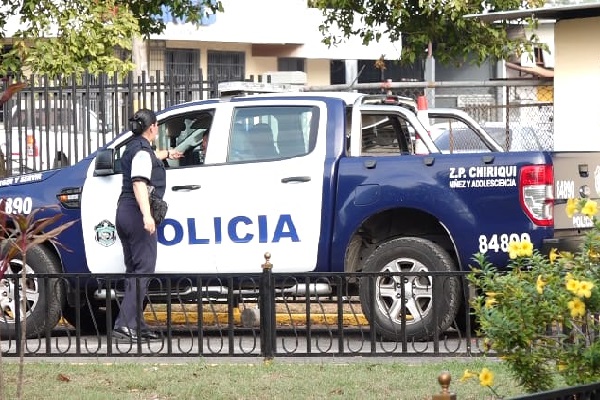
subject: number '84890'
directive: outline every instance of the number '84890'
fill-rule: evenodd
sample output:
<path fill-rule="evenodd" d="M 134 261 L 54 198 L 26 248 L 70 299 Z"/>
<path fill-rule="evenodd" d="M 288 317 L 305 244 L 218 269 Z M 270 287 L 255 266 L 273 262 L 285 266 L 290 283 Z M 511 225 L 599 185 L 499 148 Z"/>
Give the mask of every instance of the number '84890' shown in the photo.
<path fill-rule="evenodd" d="M 508 246 L 510 242 L 516 242 L 531 241 L 529 233 L 511 233 L 509 234 L 492 234 L 491 236 L 481 235 L 479 237 L 479 252 L 483 254 L 487 253 L 489 251 L 499 252 L 500 251 L 504 252 L 508 252 Z"/>

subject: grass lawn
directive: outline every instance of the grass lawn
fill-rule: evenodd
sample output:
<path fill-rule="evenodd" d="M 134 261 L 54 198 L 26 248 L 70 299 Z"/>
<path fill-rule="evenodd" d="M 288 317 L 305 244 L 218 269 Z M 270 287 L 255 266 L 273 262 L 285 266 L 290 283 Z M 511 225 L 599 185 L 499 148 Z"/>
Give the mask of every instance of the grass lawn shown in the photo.
<path fill-rule="evenodd" d="M 233 361 L 221 358 L 215 361 L 206 359 L 173 360 L 156 358 L 124 359 L 109 362 L 99 359 L 75 363 L 25 359 L 23 399 L 145 399 L 149 400 L 168 399 L 413 399 L 429 399 L 442 391 L 437 379 L 441 372 L 448 371 L 452 377 L 450 388 L 457 396 L 457 400 L 492 398 L 490 389 L 480 385 L 476 379 L 460 383 L 460 378 L 466 369 L 478 371 L 487 366 L 494 374 L 494 386 L 500 396 L 509 397 L 524 393 L 501 362 L 494 359 L 426 359 L 390 357 L 385 359 L 371 358 L 288 360 L 276 359 L 269 362 L 253 359 Z M 16 399 L 18 359 L 3 357 L 1 366 L 0 399 Z"/>

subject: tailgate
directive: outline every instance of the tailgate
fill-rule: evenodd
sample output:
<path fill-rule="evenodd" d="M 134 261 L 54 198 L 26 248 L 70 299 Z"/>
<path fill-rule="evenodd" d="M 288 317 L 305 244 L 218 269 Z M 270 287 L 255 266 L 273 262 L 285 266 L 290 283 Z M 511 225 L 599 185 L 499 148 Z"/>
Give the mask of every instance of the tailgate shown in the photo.
<path fill-rule="evenodd" d="M 591 227 L 592 223 L 591 219 L 585 216 L 576 214 L 570 219 L 566 213 L 566 203 L 568 198 L 589 198 L 595 200 L 600 199 L 600 152 L 554 152 L 552 155 L 554 170 L 554 194 L 555 198 L 554 215 L 555 230 L 570 230 Z"/>

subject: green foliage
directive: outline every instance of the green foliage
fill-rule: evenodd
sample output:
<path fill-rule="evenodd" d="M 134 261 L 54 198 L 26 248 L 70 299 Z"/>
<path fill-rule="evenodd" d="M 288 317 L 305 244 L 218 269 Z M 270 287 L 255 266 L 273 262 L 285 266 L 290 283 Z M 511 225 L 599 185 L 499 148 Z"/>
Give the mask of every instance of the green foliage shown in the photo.
<path fill-rule="evenodd" d="M 538 40 L 535 36 L 528 38 L 509 38 L 507 34 L 507 23 L 489 25 L 473 18 L 463 18 L 468 14 L 479 14 L 485 10 L 498 11 L 517 9 L 524 6 L 531 8 L 542 6 L 545 0 L 530 0 L 525 2 L 514 0 L 490 0 L 482 1 L 460 0 L 454 1 L 428 0 L 312 0 L 311 5 L 323 11 L 324 21 L 320 29 L 325 36 L 325 43 L 332 45 L 350 36 L 359 35 L 365 45 L 384 36 L 394 41 L 402 41 L 401 63 L 410 63 L 423 59 L 427 56 L 430 43 L 436 60 L 444 64 L 459 64 L 471 56 L 474 61 L 479 64 L 488 59 L 506 59 L 510 55 L 531 49 Z M 340 29 L 341 35 L 331 34 L 336 27 Z"/>
<path fill-rule="evenodd" d="M 580 213 L 593 220 L 593 228 L 587 233 L 581 250 L 577 254 L 551 252 L 548 257 L 537 252 L 513 252 L 507 269 L 500 270 L 488 263 L 482 255 L 476 255 L 475 260 L 478 265 L 468 277 L 472 285 L 481 293 L 473 302 L 473 308 L 487 345 L 493 351 L 501 355 L 521 385 L 531 392 L 547 390 L 555 387 L 554 376 L 558 373 L 568 385 L 591 383 L 600 380 L 600 290 L 600 223 L 596 220 L 597 204 L 593 201 L 584 199 L 580 201 L 569 200 L 567 207 L 568 214 Z M 523 243 L 511 242 L 511 247 L 520 247 Z"/>
<path fill-rule="evenodd" d="M 204 13 L 210 10 L 215 12 L 223 10 L 221 3 L 208 0 L 171 0 L 167 1 L 149 0 L 136 0 L 132 1 L 114 0 L 6 0 L 0 11 L 0 39 L 4 36 L 5 26 L 9 17 L 16 14 L 20 14 L 22 26 L 12 38 L 12 50 L 3 56 L 0 65 L 0 74 L 5 74 L 10 71 L 46 74 L 53 78 L 74 74 L 79 77 L 85 70 L 94 73 L 125 73 L 135 68 L 130 60 L 121 60 L 115 50 L 131 50 L 133 38 L 139 35 L 146 37 L 153 33 L 161 33 L 166 26 L 161 18 L 161 10 L 166 7 L 174 17 L 183 18 L 188 22 L 198 24 Z M 207 3 L 206 8 L 201 7 L 200 3 Z"/>
<path fill-rule="evenodd" d="M 53 209 L 58 209 L 58 206 L 50 206 L 43 208 L 36 208 L 28 215 L 7 213 L 2 208 L 0 211 L 0 236 L 3 242 L 2 253 L 2 257 L 0 261 L 0 279 L 2 278 L 12 260 L 24 257 L 30 247 L 44 243 L 51 243 L 57 246 L 61 245 L 55 238 L 66 229 L 73 225 L 77 221 L 72 221 L 59 225 L 57 224 L 63 215 L 59 213 L 49 217 L 41 217 L 38 215 Z"/>
<path fill-rule="evenodd" d="M 161 13 L 161 7 L 167 7 L 173 17 L 195 24 L 199 24 L 203 16 L 209 11 L 215 13 L 224 11 L 221 1 L 201 0 L 118 0 L 117 3 L 127 5 L 139 23 L 141 34 L 146 37 L 152 34 L 160 34 L 165 28 L 164 21 L 158 17 Z"/>
<path fill-rule="evenodd" d="M 36 208 L 28 215 L 8 213 L 4 210 L 5 203 L 0 204 L 0 231 L 1 245 L 0 266 L 0 281 L 12 263 L 19 259 L 23 266 L 27 265 L 27 251 L 33 246 L 47 242 L 60 245 L 56 238 L 61 232 L 73 225 L 77 221 L 71 221 L 61 225 L 57 224 L 63 214 L 55 214 L 50 217 L 38 217 L 52 207 L 58 209 L 58 205 L 45 208 Z M 17 382 L 16 399 L 22 399 L 24 387 L 24 361 L 26 337 L 26 321 L 24 317 L 21 321 L 21 332 L 19 352 L 19 369 Z M 19 285 L 7 289 L 14 290 L 20 290 L 21 299 L 26 299 L 29 286 L 27 282 L 27 268 L 21 268 L 21 276 L 19 280 Z M 25 312 L 26 308 L 25 303 L 20 303 L 21 311 Z M 0 389 L 0 399 L 5 397 Z M 5 285 L 9 286 L 8 281 L 4 281 Z M 1 387 L 4 381 L 0 380 Z"/>

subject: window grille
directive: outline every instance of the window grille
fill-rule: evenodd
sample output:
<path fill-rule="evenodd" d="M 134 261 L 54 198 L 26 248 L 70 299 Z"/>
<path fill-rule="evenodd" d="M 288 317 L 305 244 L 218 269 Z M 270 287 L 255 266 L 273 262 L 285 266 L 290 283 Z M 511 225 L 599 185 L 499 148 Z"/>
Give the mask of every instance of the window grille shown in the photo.
<path fill-rule="evenodd" d="M 305 72 L 305 58 L 278 58 L 278 71 L 300 71 Z"/>
<path fill-rule="evenodd" d="M 166 41 L 150 40 L 148 43 L 148 68 L 150 77 L 156 78 L 156 71 L 163 71 L 165 66 Z"/>
<path fill-rule="evenodd" d="M 193 80 L 199 80 L 200 62 L 200 55 L 198 50 L 192 49 L 165 49 L 165 80 L 169 81 L 172 77 L 177 81 L 183 81 L 190 78 Z"/>
<path fill-rule="evenodd" d="M 207 60 L 208 78 L 209 82 L 219 82 L 239 80 L 244 80 L 245 74 L 245 52 L 218 51 L 210 50 L 207 53 Z"/>

